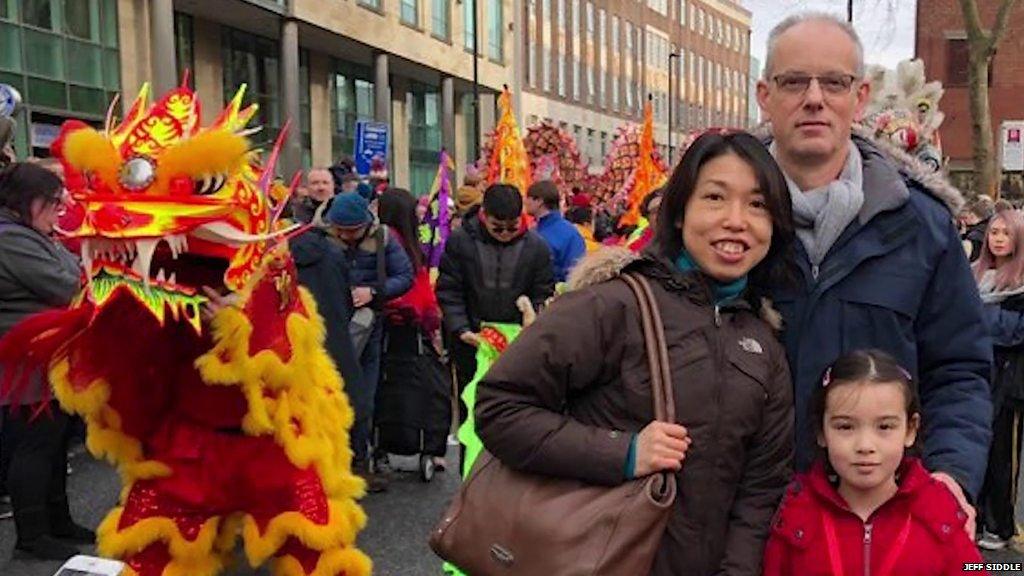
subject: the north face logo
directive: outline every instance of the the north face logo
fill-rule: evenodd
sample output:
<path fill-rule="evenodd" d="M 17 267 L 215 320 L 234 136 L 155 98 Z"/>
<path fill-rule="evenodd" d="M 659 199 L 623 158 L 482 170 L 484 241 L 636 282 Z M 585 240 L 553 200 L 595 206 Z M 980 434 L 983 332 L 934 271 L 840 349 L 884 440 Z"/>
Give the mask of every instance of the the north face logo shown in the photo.
<path fill-rule="evenodd" d="M 749 337 L 744 337 L 738 341 L 741 348 L 745 351 L 749 353 L 759 354 L 763 354 L 763 347 L 758 341 L 753 339 Z"/>

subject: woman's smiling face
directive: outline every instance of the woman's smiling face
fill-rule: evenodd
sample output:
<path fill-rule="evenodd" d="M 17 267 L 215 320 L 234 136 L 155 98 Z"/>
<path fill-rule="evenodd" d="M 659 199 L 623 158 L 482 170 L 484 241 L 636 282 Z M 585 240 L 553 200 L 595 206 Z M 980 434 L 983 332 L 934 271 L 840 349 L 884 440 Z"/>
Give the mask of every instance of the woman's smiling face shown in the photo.
<path fill-rule="evenodd" d="M 773 230 L 771 216 L 754 170 L 750 164 L 735 154 L 728 153 L 707 161 L 699 172 L 696 185 L 686 204 L 682 227 L 683 243 L 690 256 L 704 273 L 719 282 L 728 283 L 743 277 L 767 256 L 771 243 Z"/>

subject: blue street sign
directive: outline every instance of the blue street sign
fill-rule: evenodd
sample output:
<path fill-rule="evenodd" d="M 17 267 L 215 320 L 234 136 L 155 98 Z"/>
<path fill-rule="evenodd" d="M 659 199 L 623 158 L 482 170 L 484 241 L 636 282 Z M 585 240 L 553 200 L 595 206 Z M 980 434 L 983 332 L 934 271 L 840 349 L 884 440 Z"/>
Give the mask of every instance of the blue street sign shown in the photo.
<path fill-rule="evenodd" d="M 358 121 L 356 127 L 355 148 L 354 155 L 356 170 L 361 176 L 369 174 L 372 160 L 377 156 L 386 163 L 388 159 L 389 131 L 387 123 L 369 121 Z"/>

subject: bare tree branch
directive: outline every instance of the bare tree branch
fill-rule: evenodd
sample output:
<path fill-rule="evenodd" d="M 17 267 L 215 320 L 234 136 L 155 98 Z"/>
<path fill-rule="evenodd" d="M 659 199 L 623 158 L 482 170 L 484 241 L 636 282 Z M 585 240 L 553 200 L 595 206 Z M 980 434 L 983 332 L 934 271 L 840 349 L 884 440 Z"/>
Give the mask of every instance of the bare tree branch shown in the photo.
<path fill-rule="evenodd" d="M 1008 27 L 1009 16 L 1014 6 L 1018 0 L 1004 0 L 1000 7 L 996 17 L 996 21 L 990 35 L 989 42 L 990 51 L 994 53 L 996 47 L 1002 40 Z"/>
<path fill-rule="evenodd" d="M 965 28 L 972 45 L 979 36 L 985 36 L 982 26 L 976 0 L 959 0 L 964 19 Z"/>

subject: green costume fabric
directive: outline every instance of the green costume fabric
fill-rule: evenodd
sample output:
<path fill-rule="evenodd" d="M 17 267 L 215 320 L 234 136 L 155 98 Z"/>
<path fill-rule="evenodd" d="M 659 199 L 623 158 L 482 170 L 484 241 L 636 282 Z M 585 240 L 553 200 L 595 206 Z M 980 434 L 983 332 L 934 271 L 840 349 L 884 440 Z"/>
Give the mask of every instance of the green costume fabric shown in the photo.
<path fill-rule="evenodd" d="M 481 342 L 476 355 L 477 368 L 473 379 L 464 390 L 462 397 L 468 411 L 467 418 L 458 431 L 458 438 L 465 448 L 465 460 L 462 464 L 462 478 L 466 478 L 483 448 L 483 444 L 476 432 L 474 410 L 478 383 L 484 376 L 500 355 L 522 330 L 522 326 L 513 324 L 484 323 L 480 329 Z M 452 565 L 445 563 L 443 568 L 445 575 L 458 576 L 467 576 Z"/>

